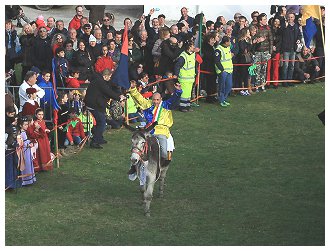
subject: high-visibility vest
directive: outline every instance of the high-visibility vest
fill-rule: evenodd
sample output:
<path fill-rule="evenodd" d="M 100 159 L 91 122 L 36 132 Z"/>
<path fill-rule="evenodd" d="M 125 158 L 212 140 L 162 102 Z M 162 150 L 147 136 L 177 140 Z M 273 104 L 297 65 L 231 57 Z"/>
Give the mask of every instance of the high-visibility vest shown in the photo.
<path fill-rule="evenodd" d="M 221 57 L 220 61 L 223 67 L 225 72 L 232 73 L 233 71 L 232 55 L 231 52 L 230 47 L 224 47 L 220 45 L 218 45 L 215 50 L 216 52 L 217 50 L 221 52 Z M 221 72 L 215 64 L 215 69 L 217 74 L 220 74 L 222 71 Z"/>
<path fill-rule="evenodd" d="M 183 57 L 185 61 L 184 65 L 183 66 L 180 70 L 178 78 L 179 82 L 193 82 L 195 79 L 195 72 L 196 58 L 195 53 L 189 54 L 185 51 L 180 54 L 180 57 Z"/>

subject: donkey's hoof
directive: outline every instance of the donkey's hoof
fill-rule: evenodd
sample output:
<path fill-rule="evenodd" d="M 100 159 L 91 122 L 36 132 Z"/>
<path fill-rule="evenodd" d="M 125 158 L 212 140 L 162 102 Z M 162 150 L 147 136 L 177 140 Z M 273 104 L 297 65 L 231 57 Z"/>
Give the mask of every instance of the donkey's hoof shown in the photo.
<path fill-rule="evenodd" d="M 146 217 L 150 217 L 150 212 L 146 212 L 145 215 Z"/>

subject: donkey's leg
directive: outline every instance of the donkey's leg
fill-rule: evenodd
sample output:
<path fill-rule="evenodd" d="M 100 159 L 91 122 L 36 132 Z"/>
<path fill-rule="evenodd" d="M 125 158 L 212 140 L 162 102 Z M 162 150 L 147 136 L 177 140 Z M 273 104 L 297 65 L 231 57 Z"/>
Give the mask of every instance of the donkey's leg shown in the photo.
<path fill-rule="evenodd" d="M 159 191 L 159 197 L 162 198 L 163 198 L 164 194 L 164 190 L 165 182 L 166 175 L 168 168 L 168 166 L 161 168 L 159 182 L 160 180 Z"/>
<path fill-rule="evenodd" d="M 145 210 L 144 209 L 145 216 L 149 217 L 150 215 L 150 205 L 152 200 L 153 194 L 154 185 L 156 177 L 156 174 L 151 172 L 150 172 L 148 176 L 147 177 L 147 188 L 145 192 L 144 192 Z"/>

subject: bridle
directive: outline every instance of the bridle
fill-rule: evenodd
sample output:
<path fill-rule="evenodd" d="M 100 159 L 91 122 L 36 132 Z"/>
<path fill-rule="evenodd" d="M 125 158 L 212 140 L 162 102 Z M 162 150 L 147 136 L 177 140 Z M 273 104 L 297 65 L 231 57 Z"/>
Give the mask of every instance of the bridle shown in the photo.
<path fill-rule="evenodd" d="M 146 139 L 145 142 L 142 143 L 143 145 L 142 149 L 141 149 L 136 146 L 132 147 L 131 150 L 132 153 L 135 153 L 139 155 L 140 159 L 139 161 L 141 160 L 145 160 L 146 156 L 147 158 L 148 152 L 148 143 Z"/>

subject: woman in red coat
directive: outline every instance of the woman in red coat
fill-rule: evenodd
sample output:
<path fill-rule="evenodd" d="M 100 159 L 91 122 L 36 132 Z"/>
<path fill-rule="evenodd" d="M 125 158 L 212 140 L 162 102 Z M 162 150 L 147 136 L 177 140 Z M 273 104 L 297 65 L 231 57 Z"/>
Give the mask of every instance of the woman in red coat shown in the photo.
<path fill-rule="evenodd" d="M 24 103 L 22 111 L 22 116 L 33 115 L 34 115 L 37 108 L 39 108 L 39 105 L 37 101 L 34 100 L 37 98 L 37 93 L 36 95 L 37 90 L 34 88 L 27 88 L 26 90 L 27 96 L 28 94 L 29 99 Z"/>

